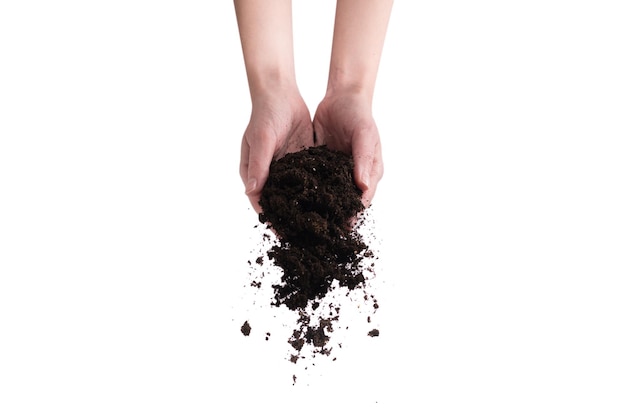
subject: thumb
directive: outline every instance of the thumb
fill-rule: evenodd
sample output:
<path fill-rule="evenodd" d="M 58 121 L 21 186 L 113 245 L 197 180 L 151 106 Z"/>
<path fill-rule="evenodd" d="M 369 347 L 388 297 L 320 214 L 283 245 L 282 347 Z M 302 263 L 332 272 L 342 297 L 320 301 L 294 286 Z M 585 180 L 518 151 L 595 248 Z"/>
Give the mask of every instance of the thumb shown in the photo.
<path fill-rule="evenodd" d="M 269 174 L 269 167 L 273 158 L 274 152 L 273 148 L 269 145 L 272 141 L 254 141 L 250 146 L 247 161 L 247 178 L 244 179 L 245 185 L 245 192 L 248 196 L 252 205 L 257 213 L 263 212 L 259 202 L 263 188 Z"/>
<path fill-rule="evenodd" d="M 355 134 L 353 141 L 354 175 L 356 183 L 363 193 L 362 199 L 366 208 L 370 204 L 376 189 L 378 182 L 382 176 L 383 170 L 382 155 L 380 141 L 378 132 L 375 126 L 373 128 L 365 129 Z"/>

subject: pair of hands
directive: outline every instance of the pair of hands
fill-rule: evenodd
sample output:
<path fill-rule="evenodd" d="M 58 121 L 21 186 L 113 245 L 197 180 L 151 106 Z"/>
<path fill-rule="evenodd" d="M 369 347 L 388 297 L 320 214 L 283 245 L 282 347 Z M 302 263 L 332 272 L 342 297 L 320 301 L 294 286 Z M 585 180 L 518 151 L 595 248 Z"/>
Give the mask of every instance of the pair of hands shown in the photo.
<path fill-rule="evenodd" d="M 363 191 L 362 200 L 365 207 L 369 206 L 376 190 L 377 185 L 383 174 L 383 166 L 380 139 L 377 127 L 372 116 L 370 101 L 365 97 L 356 93 L 334 94 L 327 94 L 318 107 L 312 122 L 307 106 L 298 91 L 287 93 L 272 93 L 257 97 L 253 100 L 251 117 L 242 141 L 240 167 L 240 174 L 246 188 L 246 192 L 254 209 L 258 213 L 262 212 L 259 203 L 261 193 L 268 176 L 271 161 L 310 146 L 326 145 L 331 149 L 338 150 L 352 155 L 355 163 L 354 176 L 357 186 Z"/>

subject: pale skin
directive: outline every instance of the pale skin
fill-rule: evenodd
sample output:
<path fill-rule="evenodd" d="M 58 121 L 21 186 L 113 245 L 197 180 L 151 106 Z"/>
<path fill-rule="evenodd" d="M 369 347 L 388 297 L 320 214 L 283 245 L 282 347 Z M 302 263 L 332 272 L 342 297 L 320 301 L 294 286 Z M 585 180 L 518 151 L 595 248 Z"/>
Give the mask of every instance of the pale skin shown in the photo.
<path fill-rule="evenodd" d="M 357 186 L 363 191 L 362 200 L 366 207 L 370 205 L 383 172 L 383 164 L 379 132 L 372 115 L 372 102 L 377 74 L 393 0 L 337 0 L 328 84 L 325 96 L 318 106 L 313 119 L 297 87 L 294 62 L 291 9 L 291 0 L 234 0 L 252 105 L 251 117 L 242 139 L 240 167 L 240 174 L 246 188 L 246 192 L 254 209 L 261 213 L 259 202 L 260 195 L 269 173 L 269 167 L 272 160 L 307 147 L 326 144 L 330 148 L 352 154 L 355 162 L 354 175 Z"/>

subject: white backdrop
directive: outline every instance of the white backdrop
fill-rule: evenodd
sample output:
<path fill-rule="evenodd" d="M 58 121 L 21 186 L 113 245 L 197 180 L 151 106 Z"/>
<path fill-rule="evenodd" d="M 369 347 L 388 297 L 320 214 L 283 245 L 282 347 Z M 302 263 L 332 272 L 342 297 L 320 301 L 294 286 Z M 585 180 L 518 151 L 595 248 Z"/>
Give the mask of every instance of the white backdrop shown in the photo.
<path fill-rule="evenodd" d="M 292 387 L 292 366 L 284 358 L 286 344 L 275 337 L 266 343 L 258 333 L 244 339 L 238 327 L 257 312 L 247 289 L 247 260 L 254 249 L 255 213 L 250 209 L 238 175 L 239 142 L 251 111 L 233 7 L 229 1 L 142 1 L 4 1 L 0 6 L 0 417 L 175 417 L 239 416 L 243 413 L 370 416 L 443 417 L 623 417 L 626 413 L 626 286 L 626 151 L 626 41 L 625 14 L 620 1 L 397 1 L 394 6 L 377 84 L 375 115 L 382 135 L 386 172 L 373 205 L 377 236 L 381 242 L 378 277 L 380 338 L 350 338 L 334 363 L 321 364 Z M 334 1 L 293 1 L 298 81 L 312 113 L 324 92 L 330 48 Z"/>

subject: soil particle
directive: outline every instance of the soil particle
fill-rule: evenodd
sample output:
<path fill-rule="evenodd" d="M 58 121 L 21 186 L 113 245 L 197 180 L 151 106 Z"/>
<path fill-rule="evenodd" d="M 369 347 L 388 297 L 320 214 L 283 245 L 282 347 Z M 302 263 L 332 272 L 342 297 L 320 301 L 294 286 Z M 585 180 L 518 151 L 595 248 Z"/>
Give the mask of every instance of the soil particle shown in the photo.
<path fill-rule="evenodd" d="M 241 327 L 241 331 L 244 336 L 249 336 L 251 331 L 251 327 L 247 319 Z"/>

